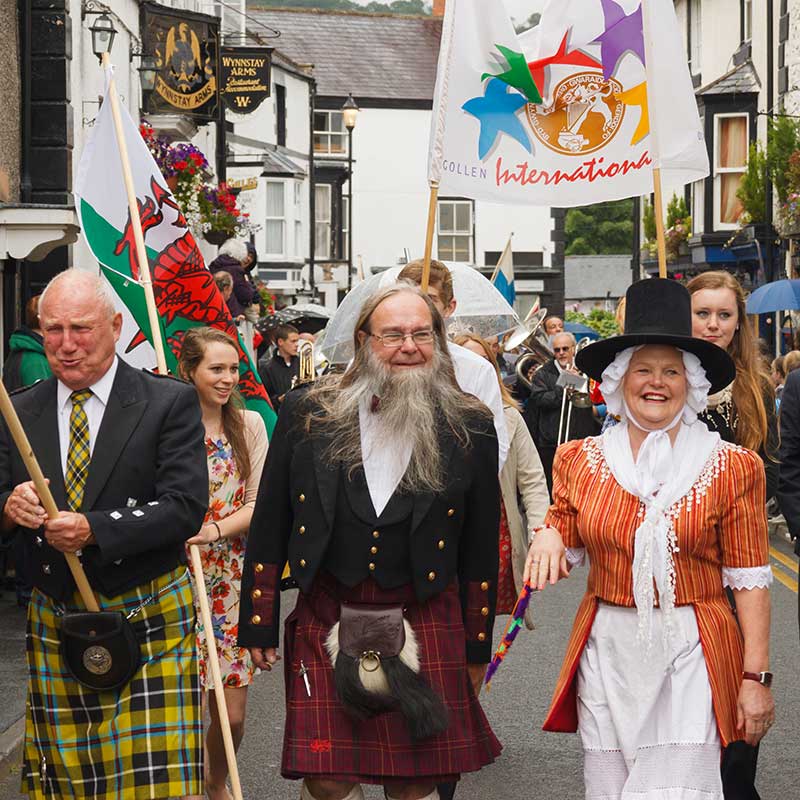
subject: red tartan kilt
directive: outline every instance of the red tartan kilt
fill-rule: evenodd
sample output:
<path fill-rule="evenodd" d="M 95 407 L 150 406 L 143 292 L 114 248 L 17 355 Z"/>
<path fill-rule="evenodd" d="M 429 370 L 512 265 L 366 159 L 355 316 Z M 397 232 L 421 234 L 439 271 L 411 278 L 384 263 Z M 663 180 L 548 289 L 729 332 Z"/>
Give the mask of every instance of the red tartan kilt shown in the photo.
<path fill-rule="evenodd" d="M 286 620 L 284 648 L 287 710 L 281 772 L 285 778 L 322 777 L 349 783 L 381 784 L 386 781 L 423 778 L 437 783 L 455 779 L 460 773 L 475 771 L 495 760 L 501 750 L 471 686 L 466 669 L 465 640 L 457 583 L 420 606 L 410 585 L 385 591 L 370 579 L 349 590 L 327 574 L 317 577 L 309 595 L 299 594 L 296 607 Z M 449 712 L 449 726 L 443 733 L 418 743 L 411 740 L 403 716 L 398 712 L 387 712 L 360 723 L 348 715 L 336 696 L 333 669 L 323 643 L 339 617 L 340 601 L 371 603 L 404 603 L 406 618 L 416 633 L 420 651 L 421 673 L 443 699 Z M 308 695 L 299 671 L 301 659 L 308 671 L 312 697 Z"/>

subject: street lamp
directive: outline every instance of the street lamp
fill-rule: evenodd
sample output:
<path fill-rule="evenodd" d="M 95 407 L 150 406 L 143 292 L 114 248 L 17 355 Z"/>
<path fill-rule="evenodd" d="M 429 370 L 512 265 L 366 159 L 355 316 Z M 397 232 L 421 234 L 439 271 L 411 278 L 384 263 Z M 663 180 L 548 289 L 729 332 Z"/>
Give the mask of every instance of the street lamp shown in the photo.
<path fill-rule="evenodd" d="M 140 65 L 137 69 L 139 76 L 141 88 L 143 92 L 149 92 L 154 90 L 158 70 L 155 56 L 151 55 L 142 54 Z"/>
<path fill-rule="evenodd" d="M 348 269 L 347 288 L 349 292 L 352 287 L 352 272 L 353 264 L 352 245 L 353 241 L 352 232 L 352 211 L 353 205 L 352 201 L 353 191 L 352 166 L 352 136 L 359 110 L 359 108 L 350 93 L 341 109 L 345 126 L 348 132 L 348 239 L 347 243 L 348 249 Z"/>
<path fill-rule="evenodd" d="M 102 60 L 103 54 L 111 52 L 114 40 L 116 34 L 116 30 L 110 17 L 105 13 L 99 15 L 89 29 L 92 36 L 92 49 L 98 60 Z"/>

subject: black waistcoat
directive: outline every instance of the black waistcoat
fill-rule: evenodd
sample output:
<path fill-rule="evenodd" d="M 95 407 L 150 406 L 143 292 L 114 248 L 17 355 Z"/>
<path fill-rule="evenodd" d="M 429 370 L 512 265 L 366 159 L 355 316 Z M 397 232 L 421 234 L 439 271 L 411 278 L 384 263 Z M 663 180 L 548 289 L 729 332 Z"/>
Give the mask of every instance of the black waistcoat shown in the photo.
<path fill-rule="evenodd" d="M 381 514 L 376 515 L 368 489 L 363 468 L 358 468 L 349 480 L 345 470 L 341 472 L 338 487 L 336 509 L 331 539 L 322 566 L 344 585 L 352 587 L 371 576 L 382 588 L 395 588 L 412 582 L 410 555 L 410 529 L 413 501 L 410 496 L 395 493 Z"/>

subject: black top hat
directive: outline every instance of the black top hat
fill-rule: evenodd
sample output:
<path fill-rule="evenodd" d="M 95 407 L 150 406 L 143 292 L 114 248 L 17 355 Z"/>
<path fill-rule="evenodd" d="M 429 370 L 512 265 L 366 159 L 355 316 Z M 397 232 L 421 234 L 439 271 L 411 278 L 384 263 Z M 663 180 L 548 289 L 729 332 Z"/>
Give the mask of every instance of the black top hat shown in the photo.
<path fill-rule="evenodd" d="M 652 278 L 636 282 L 629 287 L 626 293 L 625 326 L 623 334 L 598 341 L 580 350 L 576 356 L 576 367 L 595 380 L 601 381 L 603 371 L 611 364 L 618 353 L 630 347 L 651 344 L 670 345 L 698 356 L 711 384 L 711 394 L 720 391 L 734 380 L 736 373 L 734 362 L 724 349 L 710 342 L 692 336 L 691 298 L 687 288 L 671 279 Z"/>

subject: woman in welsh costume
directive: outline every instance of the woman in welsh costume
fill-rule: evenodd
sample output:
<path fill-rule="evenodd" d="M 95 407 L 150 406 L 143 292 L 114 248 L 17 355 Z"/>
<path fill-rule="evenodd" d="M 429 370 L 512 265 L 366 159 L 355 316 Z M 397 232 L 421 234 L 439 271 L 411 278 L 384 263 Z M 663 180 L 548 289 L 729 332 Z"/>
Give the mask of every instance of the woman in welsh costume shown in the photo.
<path fill-rule="evenodd" d="M 735 365 L 721 347 L 691 337 L 691 304 L 687 289 L 669 280 L 649 279 L 628 288 L 625 334 L 591 345 L 578 354 L 578 368 L 601 383 L 610 410 L 622 420 L 601 435 L 560 447 L 554 469 L 554 500 L 543 528 L 535 533 L 525 570 L 540 590 L 589 556 L 588 590 L 580 606 L 544 728 L 551 731 L 581 731 L 587 800 L 723 800 L 720 766 L 723 747 L 737 739 L 758 743 L 773 721 L 774 707 L 769 684 L 769 569 L 764 467 L 756 453 L 726 442 L 697 419 L 710 393 L 730 384 Z M 736 589 L 740 629 L 724 594 L 725 585 Z"/>

